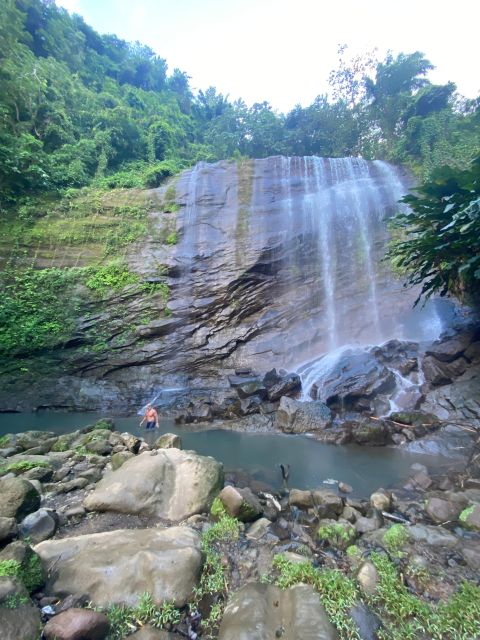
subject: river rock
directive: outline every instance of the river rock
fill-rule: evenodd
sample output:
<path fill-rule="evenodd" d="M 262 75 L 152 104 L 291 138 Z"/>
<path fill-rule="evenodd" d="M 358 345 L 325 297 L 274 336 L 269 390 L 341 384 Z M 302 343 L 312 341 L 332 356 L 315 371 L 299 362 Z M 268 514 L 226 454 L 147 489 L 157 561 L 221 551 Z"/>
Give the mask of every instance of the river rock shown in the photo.
<path fill-rule="evenodd" d="M 143 627 L 132 635 L 130 635 L 124 640 L 178 640 L 178 635 L 154 628 L 147 625 Z"/>
<path fill-rule="evenodd" d="M 76 608 L 72 608 L 55 616 L 48 621 L 43 631 L 46 640 L 104 640 L 109 632 L 110 625 L 106 615 L 92 610 Z"/>
<path fill-rule="evenodd" d="M 330 426 L 332 422 L 332 414 L 329 408 L 321 402 L 303 402 L 284 396 L 280 400 L 280 404 L 277 413 L 277 424 L 281 430 L 287 433 L 298 433 L 313 432 L 318 430 L 322 430 Z"/>
<path fill-rule="evenodd" d="M 272 522 L 266 518 L 260 518 L 252 523 L 248 529 L 246 533 L 247 539 L 252 540 L 258 540 L 267 534 L 270 526 Z"/>
<path fill-rule="evenodd" d="M 412 541 L 417 542 L 422 542 L 430 546 L 437 547 L 453 548 L 457 545 L 459 541 L 457 537 L 444 528 L 439 526 L 433 526 L 421 524 L 416 524 L 408 528 L 408 532 Z"/>
<path fill-rule="evenodd" d="M 0 619 L 2 640 L 38 640 L 41 623 L 41 617 L 39 609 L 33 605 L 23 584 L 19 579 L 7 576 L 0 576 Z"/>
<path fill-rule="evenodd" d="M 480 504 L 472 504 L 463 511 L 462 512 L 459 517 L 461 524 L 466 528 L 475 531 L 480 531 Z"/>
<path fill-rule="evenodd" d="M 422 367 L 425 378 L 426 381 L 435 386 L 448 384 L 463 374 L 466 370 L 468 366 L 468 362 L 463 356 L 451 362 L 440 361 L 434 357 L 430 356 L 426 356 L 423 360 Z"/>
<path fill-rule="evenodd" d="M 157 604 L 167 601 L 174 601 L 177 607 L 182 607 L 190 598 L 200 572 L 202 559 L 199 534 L 187 527 L 173 527 L 168 529 L 148 529 L 118 530 L 42 542 L 34 548 L 47 569 L 56 568 L 49 575 L 44 591 L 46 595 L 62 597 L 70 593 L 78 597 L 85 596 L 97 605 L 122 604 L 134 607 L 143 593 L 148 592 Z"/>
<path fill-rule="evenodd" d="M 18 527 L 15 518 L 0 517 L 0 545 L 3 545 L 8 542 L 15 537 L 18 533 Z"/>
<path fill-rule="evenodd" d="M 58 517 L 55 512 L 47 509 L 39 509 L 39 510 L 26 516 L 20 525 L 19 529 L 22 537 L 29 537 L 33 543 L 38 543 L 52 537 L 56 532 L 58 524 Z"/>
<path fill-rule="evenodd" d="M 262 640 L 279 637 L 283 640 L 319 640 L 337 640 L 338 635 L 328 618 L 317 592 L 310 586 L 301 584 L 282 591 L 277 586 L 251 583 L 243 587 L 232 596 L 225 609 L 219 632 L 219 640 Z"/>
<path fill-rule="evenodd" d="M 39 493 L 29 481 L 16 477 L 14 478 L 4 478 L 0 479 L 0 516 L 10 518 L 12 517 L 19 521 L 28 514 L 35 511 L 39 508 L 41 499 Z"/>
<path fill-rule="evenodd" d="M 291 489 L 289 493 L 288 504 L 292 507 L 296 507 L 300 509 L 307 510 L 313 506 L 313 499 L 312 492 L 310 491 L 295 489 Z"/>
<path fill-rule="evenodd" d="M 113 472 L 114 471 L 120 468 L 125 462 L 131 458 L 133 458 L 135 454 L 129 451 L 121 451 L 113 454 L 110 461 Z"/>
<path fill-rule="evenodd" d="M 182 441 L 180 436 L 176 434 L 170 433 L 165 433 L 156 440 L 153 447 L 158 449 L 165 448 L 173 448 L 182 449 Z"/>
<path fill-rule="evenodd" d="M 313 506 L 319 518 L 323 519 L 327 518 L 334 519 L 338 518 L 342 513 L 344 505 L 342 498 L 335 493 L 326 489 L 317 489 L 312 492 L 313 496 Z"/>
<path fill-rule="evenodd" d="M 361 591 L 368 597 L 372 597 L 375 593 L 380 580 L 377 569 L 372 562 L 366 561 L 361 565 L 357 574 L 357 578 Z"/>
<path fill-rule="evenodd" d="M 358 420 L 349 420 L 344 422 L 344 427 L 350 431 L 351 435 L 351 440 L 357 444 L 372 446 L 382 446 L 390 442 L 392 438 L 391 431 L 389 425 L 386 421 L 370 418 L 362 418 Z"/>
<path fill-rule="evenodd" d="M 238 488 L 231 486 L 227 486 L 219 493 L 219 498 L 229 514 L 243 522 L 248 522 L 256 519 L 262 514 L 263 510 L 259 500 L 249 488 Z"/>
<path fill-rule="evenodd" d="M 370 495 L 370 502 L 373 508 L 379 511 L 390 511 L 392 503 L 391 495 L 387 493 L 384 489 L 380 489 Z"/>
<path fill-rule="evenodd" d="M 198 455 L 190 451 L 183 451 L 173 448 L 143 453 L 127 461 L 118 469 L 106 475 L 98 484 L 95 490 L 85 500 L 85 508 L 94 511 L 108 511 L 155 516 L 176 521 L 184 519 L 196 513 L 206 512 L 223 484 L 223 466 L 212 458 Z"/>
<path fill-rule="evenodd" d="M 456 521 L 465 505 L 458 501 L 440 498 L 434 496 L 428 498 L 425 506 L 425 510 L 428 516 L 436 523 L 441 524 L 452 521 Z"/>

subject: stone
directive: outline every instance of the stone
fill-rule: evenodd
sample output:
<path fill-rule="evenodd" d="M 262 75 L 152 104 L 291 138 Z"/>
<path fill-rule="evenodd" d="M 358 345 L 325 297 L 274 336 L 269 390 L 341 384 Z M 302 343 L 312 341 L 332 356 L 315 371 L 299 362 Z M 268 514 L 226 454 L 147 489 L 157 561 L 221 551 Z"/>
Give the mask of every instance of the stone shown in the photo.
<path fill-rule="evenodd" d="M 272 522 L 266 518 L 260 518 L 251 524 L 247 530 L 246 535 L 247 539 L 252 540 L 258 540 L 266 535 Z"/>
<path fill-rule="evenodd" d="M 0 546 L 5 544 L 17 536 L 18 532 L 17 522 L 16 522 L 15 518 L 4 517 L 0 517 Z"/>
<path fill-rule="evenodd" d="M 78 475 L 80 478 L 84 478 L 90 483 L 95 483 L 99 481 L 102 477 L 103 473 L 101 468 L 97 467 L 92 467 L 86 470 L 79 473 Z"/>
<path fill-rule="evenodd" d="M 51 618 L 47 623 L 43 631 L 46 640 L 104 640 L 109 632 L 110 625 L 106 615 L 89 609 L 71 608 Z"/>
<path fill-rule="evenodd" d="M 246 381 L 236 386 L 236 390 L 238 395 L 240 399 L 245 399 L 252 396 L 258 396 L 261 400 L 265 400 L 267 397 L 267 390 L 263 383 L 259 378 L 254 380 Z"/>
<path fill-rule="evenodd" d="M 277 425 L 283 432 L 290 433 L 298 433 L 313 432 L 325 429 L 332 425 L 332 414 L 329 408 L 321 402 L 306 402 L 295 400 L 284 395 L 280 400 L 280 404 L 276 415 Z"/>
<path fill-rule="evenodd" d="M 357 574 L 357 581 L 362 592 L 368 597 L 372 597 L 375 593 L 380 579 L 377 570 L 372 562 L 368 561 L 362 563 Z"/>
<path fill-rule="evenodd" d="M 347 521 L 337 521 L 333 519 L 320 519 L 318 525 L 317 538 L 322 543 L 332 547 L 345 550 L 348 546 L 352 545 L 357 537 L 357 532 L 354 526 Z"/>
<path fill-rule="evenodd" d="M 427 356 L 432 356 L 437 360 L 443 362 L 451 362 L 459 358 L 466 350 L 472 342 L 475 337 L 474 332 L 469 331 L 448 338 L 439 340 L 433 343 L 425 352 Z"/>
<path fill-rule="evenodd" d="M 281 380 L 268 388 L 268 400 L 273 401 L 279 400 L 282 397 L 298 391 L 301 387 L 301 380 L 299 374 L 291 373 L 281 378 Z"/>
<path fill-rule="evenodd" d="M 371 354 L 365 352 L 359 353 L 350 351 L 342 355 L 332 368 L 330 372 L 321 382 L 322 394 L 320 399 L 333 409 L 344 410 L 354 410 L 358 408 L 363 409 L 370 405 L 370 400 L 377 394 L 393 390 L 395 386 L 395 377 L 392 371 L 383 365 Z"/>
<path fill-rule="evenodd" d="M 370 533 L 375 531 L 383 526 L 383 519 L 378 513 L 369 518 L 362 516 L 357 519 L 354 524 L 356 531 L 360 534 Z"/>
<path fill-rule="evenodd" d="M 344 506 L 343 499 L 334 492 L 324 489 L 317 489 L 312 492 L 314 509 L 319 518 L 330 518 L 335 519 L 341 515 Z"/>
<path fill-rule="evenodd" d="M 212 458 L 198 455 L 190 451 L 183 451 L 173 448 L 160 450 L 153 452 L 145 452 L 128 460 L 118 469 L 104 476 L 95 489 L 85 500 L 84 505 L 89 511 L 107 511 L 154 516 L 176 521 L 182 520 L 196 513 L 207 512 L 223 484 L 223 465 Z"/>
<path fill-rule="evenodd" d="M 231 486 L 226 486 L 220 493 L 218 497 L 229 514 L 243 522 L 253 521 L 262 514 L 263 510 L 259 500 L 249 488 L 238 488 Z"/>
<path fill-rule="evenodd" d="M 435 497 L 429 497 L 425 506 L 425 510 L 428 516 L 436 523 L 441 524 L 457 520 L 462 510 L 463 506 L 460 502 L 455 502 L 451 500 Z"/>
<path fill-rule="evenodd" d="M 348 484 L 343 482 L 339 482 L 338 484 L 338 488 L 342 493 L 346 493 L 347 494 L 352 492 L 353 490 L 352 486 Z"/>
<path fill-rule="evenodd" d="M 296 507 L 300 509 L 307 510 L 313 506 L 313 499 L 312 492 L 303 490 L 295 489 L 291 489 L 289 493 L 288 503 L 290 507 Z"/>
<path fill-rule="evenodd" d="M 182 449 L 182 441 L 180 436 L 172 433 L 165 433 L 156 440 L 154 444 L 154 448 L 158 449 L 165 448 L 173 448 Z"/>
<path fill-rule="evenodd" d="M 120 468 L 126 461 L 135 456 L 135 454 L 129 451 L 123 451 L 112 454 L 110 462 L 111 462 L 112 470 L 116 470 Z"/>
<path fill-rule="evenodd" d="M 460 553 L 468 566 L 475 571 L 480 571 L 480 549 L 478 544 L 478 540 L 473 542 L 467 542 L 463 543 L 460 549 Z"/>
<path fill-rule="evenodd" d="M 468 362 L 465 358 L 461 357 L 451 362 L 440 361 L 436 358 L 427 355 L 423 360 L 422 367 L 426 381 L 435 386 L 445 385 L 450 383 L 463 374 L 466 370 L 468 366 Z"/>
<path fill-rule="evenodd" d="M 16 578 L 5 576 L 0 576 L 0 612 L 1 636 L 2 640 L 37 640 L 41 626 L 41 619 L 40 610 L 32 603 L 24 586 L 21 581 Z"/>
<path fill-rule="evenodd" d="M 380 489 L 370 495 L 370 502 L 373 508 L 379 511 L 390 511 L 392 504 L 391 495 L 390 495 L 382 489 Z"/>
<path fill-rule="evenodd" d="M 358 629 L 361 640 L 378 640 L 378 632 L 382 626 L 381 622 L 377 615 L 363 602 L 357 602 L 354 606 L 350 608 L 348 612 Z"/>
<path fill-rule="evenodd" d="M 0 517 L 14 518 L 18 521 L 22 520 L 28 514 L 35 511 L 39 508 L 41 499 L 39 493 L 30 482 L 21 478 L 4 478 L 0 479 Z"/>
<path fill-rule="evenodd" d="M 58 518 L 55 512 L 47 509 L 39 509 L 39 510 L 26 516 L 19 526 L 19 530 L 22 537 L 28 537 L 35 544 L 52 537 L 56 532 L 58 524 Z"/>
<path fill-rule="evenodd" d="M 44 591 L 45 595 L 63 597 L 66 593 L 79 597 L 84 596 L 96 605 L 123 604 L 134 607 L 143 593 L 150 593 L 155 603 L 160 604 L 166 601 L 174 601 L 177 607 L 183 607 L 191 597 L 200 573 L 202 560 L 199 534 L 187 527 L 173 527 L 166 529 L 144 529 L 118 530 L 55 540 L 44 541 L 35 547 L 44 565 L 50 572 Z"/>
<path fill-rule="evenodd" d="M 475 531 L 480 531 L 480 504 L 476 503 L 471 505 L 461 512 L 459 519 L 462 526 L 466 528 Z"/>
<path fill-rule="evenodd" d="M 300 584 L 282 591 L 277 586 L 254 583 L 249 583 L 233 594 L 226 607 L 219 631 L 219 640 L 261 640 L 279 638 L 284 640 L 320 640 L 338 640 L 338 634 L 330 622 L 316 591 L 309 585 Z"/>
<path fill-rule="evenodd" d="M 352 441 L 357 444 L 371 446 L 383 446 L 391 441 L 392 435 L 388 423 L 382 420 L 375 420 L 371 418 L 363 418 L 358 421 L 346 421 L 345 426 L 350 430 Z"/>
<path fill-rule="evenodd" d="M 19 564 L 23 581 L 29 592 L 35 591 L 44 584 L 46 576 L 40 558 L 32 549 L 32 548 L 23 541 L 17 540 L 12 542 L 0 551 L 0 561 L 6 561 L 13 560 Z"/>
<path fill-rule="evenodd" d="M 432 480 L 429 475 L 421 471 L 416 473 L 411 477 L 409 481 L 414 488 L 424 490 L 424 491 L 431 487 L 433 481 Z"/>
<path fill-rule="evenodd" d="M 457 537 L 444 528 L 439 526 L 433 526 L 421 524 L 416 524 L 409 527 L 408 530 L 411 540 L 415 542 L 422 542 L 430 546 L 436 547 L 453 548 L 457 545 L 459 541 Z"/>
<path fill-rule="evenodd" d="M 106 456 L 111 454 L 113 448 L 108 439 L 103 439 L 99 440 L 94 440 L 86 443 L 85 448 L 90 452 L 99 455 Z"/>
<path fill-rule="evenodd" d="M 178 635 L 154 628 L 146 625 L 132 635 L 127 636 L 126 640 L 178 640 Z"/>

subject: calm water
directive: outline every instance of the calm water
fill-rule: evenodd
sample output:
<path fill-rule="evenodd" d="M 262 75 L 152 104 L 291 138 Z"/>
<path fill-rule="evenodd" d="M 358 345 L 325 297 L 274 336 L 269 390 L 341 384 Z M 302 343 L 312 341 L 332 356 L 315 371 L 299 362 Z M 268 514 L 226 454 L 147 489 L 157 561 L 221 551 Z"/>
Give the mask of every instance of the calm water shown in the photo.
<path fill-rule="evenodd" d="M 291 465 L 289 487 L 310 489 L 321 486 L 328 479 L 342 480 L 353 486 L 356 495 L 364 496 L 381 486 L 387 487 L 408 476 L 410 467 L 415 462 L 420 462 L 432 469 L 452 463 L 444 458 L 404 452 L 393 448 L 327 445 L 304 436 L 268 434 L 248 434 L 222 430 L 188 431 L 188 427 L 175 427 L 172 421 L 162 420 L 160 432 L 149 433 L 139 427 L 139 416 L 130 418 L 115 418 L 117 431 L 128 431 L 149 440 L 157 438 L 160 433 L 168 431 L 182 435 L 183 449 L 192 449 L 203 455 L 209 455 L 224 463 L 226 471 L 246 471 L 256 480 L 268 483 L 274 488 L 280 488 L 282 481 L 278 463 Z M 103 416 L 91 413 L 65 413 L 40 412 L 29 414 L 0 414 L 0 435 L 7 433 L 16 433 L 31 429 L 52 431 L 61 434 L 91 424 Z"/>

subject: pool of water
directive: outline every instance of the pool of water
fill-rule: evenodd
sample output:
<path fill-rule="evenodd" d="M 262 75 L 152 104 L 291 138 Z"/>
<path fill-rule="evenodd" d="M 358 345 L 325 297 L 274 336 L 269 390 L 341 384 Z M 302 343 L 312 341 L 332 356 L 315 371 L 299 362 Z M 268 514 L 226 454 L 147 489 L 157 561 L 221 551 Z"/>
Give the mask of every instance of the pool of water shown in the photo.
<path fill-rule="evenodd" d="M 156 439 L 162 432 L 172 432 L 181 435 L 184 449 L 192 449 L 203 455 L 210 455 L 223 463 L 226 471 L 246 471 L 253 479 L 266 483 L 276 490 L 283 485 L 279 464 L 290 464 L 289 486 L 304 489 L 310 489 L 328 485 L 331 480 L 343 481 L 351 485 L 356 496 L 365 496 L 381 486 L 386 488 L 408 477 L 411 465 L 418 461 L 432 469 L 453 465 L 452 461 L 443 457 L 403 451 L 396 448 L 382 447 L 338 446 L 321 443 L 307 436 L 274 434 L 254 434 L 223 430 L 192 431 L 185 427 L 175 426 L 171 420 L 162 419 L 160 431 L 148 432 L 139 427 L 140 417 L 115 418 L 117 431 L 126 431 L 144 437 L 147 441 Z M 30 414 L 0 414 L 0 435 L 7 433 L 17 433 L 27 430 L 46 430 L 61 434 L 93 423 L 102 416 L 91 413 L 66 413 L 39 412 Z"/>

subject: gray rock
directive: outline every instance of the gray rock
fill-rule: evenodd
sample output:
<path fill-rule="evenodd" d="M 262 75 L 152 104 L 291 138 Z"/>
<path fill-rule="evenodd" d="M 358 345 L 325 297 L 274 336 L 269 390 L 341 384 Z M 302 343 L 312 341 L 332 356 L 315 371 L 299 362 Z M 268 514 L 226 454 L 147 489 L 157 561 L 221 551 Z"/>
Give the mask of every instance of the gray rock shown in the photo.
<path fill-rule="evenodd" d="M 223 466 L 212 458 L 198 455 L 194 452 L 175 449 L 161 449 L 156 452 L 145 452 L 125 462 L 121 468 L 104 476 L 92 494 L 87 497 L 84 504 L 88 510 L 101 511 L 109 511 L 156 516 L 175 521 L 182 520 L 196 513 L 206 512 L 223 484 Z"/>
<path fill-rule="evenodd" d="M 366 596 L 371 597 L 375 594 L 380 579 L 377 571 L 372 562 L 368 561 L 362 563 L 357 574 L 357 579 L 360 589 Z"/>
<path fill-rule="evenodd" d="M 2 576 L 0 579 L 0 616 L 2 640 L 37 640 L 41 623 L 41 617 L 39 609 L 32 603 L 24 586 L 18 579 Z"/>
<path fill-rule="evenodd" d="M 391 495 L 387 493 L 384 489 L 380 489 L 370 495 L 370 502 L 373 508 L 379 511 L 390 511 L 392 504 Z"/>
<path fill-rule="evenodd" d="M 243 587 L 232 596 L 225 610 L 219 632 L 219 640 L 262 640 L 279 637 L 285 640 L 321 640 L 337 640 L 338 636 L 336 631 L 329 621 L 324 608 L 315 590 L 309 585 L 297 585 L 283 591 L 272 585 L 250 583 Z"/>
<path fill-rule="evenodd" d="M 219 494 L 219 498 L 229 514 L 243 522 L 248 522 L 256 519 L 264 512 L 258 499 L 249 488 L 238 488 L 230 486 L 226 486 Z"/>
<path fill-rule="evenodd" d="M 359 534 L 369 533 L 375 531 L 383 526 L 383 520 L 379 514 L 376 514 L 369 518 L 367 517 L 359 517 L 354 524 L 355 528 Z"/>
<path fill-rule="evenodd" d="M 16 522 L 15 518 L 0 517 L 0 546 L 5 544 L 17 536 L 18 532 L 17 522 Z"/>
<path fill-rule="evenodd" d="M 85 479 L 90 483 L 95 483 L 99 481 L 102 477 L 103 473 L 101 468 L 97 467 L 90 467 L 90 468 L 80 472 L 78 476 Z"/>
<path fill-rule="evenodd" d="M 266 518 L 260 518 L 252 524 L 249 527 L 246 533 L 246 537 L 251 540 L 258 540 L 266 535 L 272 522 Z"/>
<path fill-rule="evenodd" d="M 33 592 L 43 585 L 45 580 L 45 574 L 39 557 L 32 549 L 29 545 L 22 541 L 17 540 L 7 545 L 4 549 L 0 551 L 0 561 L 4 561 L 15 560 L 20 566 L 20 570 L 22 577 L 24 583 L 29 592 Z"/>
<path fill-rule="evenodd" d="M 273 401 L 279 400 L 283 396 L 289 395 L 297 391 L 301 388 L 301 380 L 299 374 L 291 373 L 285 376 L 278 382 L 268 388 L 268 400 Z"/>
<path fill-rule="evenodd" d="M 451 500 L 434 497 L 429 497 L 425 506 L 425 510 L 429 517 L 436 523 L 440 524 L 457 520 L 461 512 L 464 505 L 458 502 L 455 502 Z"/>
<path fill-rule="evenodd" d="M 42 542 L 34 548 L 48 569 L 56 568 L 50 574 L 44 589 L 46 595 L 61 597 L 67 593 L 78 597 L 85 596 L 97 605 L 119 604 L 136 605 L 140 596 L 147 591 L 158 605 L 165 601 L 174 601 L 180 608 L 189 600 L 200 573 L 202 559 L 199 534 L 187 527 L 173 527 L 168 529 L 149 529 L 119 530 Z"/>
<path fill-rule="evenodd" d="M 34 544 L 41 542 L 52 537 L 56 532 L 58 524 L 58 518 L 55 512 L 47 509 L 39 509 L 39 510 L 25 517 L 19 527 L 20 533 L 22 537 L 29 537 Z"/>
<path fill-rule="evenodd" d="M 108 619 L 106 615 L 92 610 L 77 608 L 72 608 L 55 616 L 48 621 L 43 631 L 46 640 L 84 640 L 86 637 L 89 640 L 104 640 L 109 632 L 110 626 Z"/>
<path fill-rule="evenodd" d="M 307 510 L 313 506 L 313 499 L 312 492 L 303 490 L 295 489 L 290 489 L 289 496 L 288 500 L 289 506 L 293 506 L 303 510 Z"/>
<path fill-rule="evenodd" d="M 470 541 L 468 542 L 464 542 L 459 550 L 465 561 L 468 566 L 472 569 L 476 571 L 480 571 L 480 549 L 477 541 Z"/>
<path fill-rule="evenodd" d="M 40 505 L 40 495 L 33 485 L 29 481 L 19 478 L 2 478 L 0 481 L 0 516 L 10 518 L 15 518 L 18 522 L 31 512 L 36 511 Z"/>
<path fill-rule="evenodd" d="M 439 547 L 452 548 L 456 546 L 458 542 L 458 538 L 442 527 L 425 525 L 421 524 L 417 524 L 408 528 L 408 531 L 412 540 L 418 542 L 423 542 L 430 546 Z"/>
<path fill-rule="evenodd" d="M 349 615 L 356 624 L 361 640 L 378 640 L 378 635 L 377 633 L 381 627 L 381 622 L 377 615 L 362 602 L 357 602 L 349 611 Z"/>
<path fill-rule="evenodd" d="M 111 462 L 112 470 L 116 470 L 120 468 L 125 462 L 131 458 L 133 458 L 135 454 L 129 451 L 122 451 L 113 454 L 111 458 Z"/>
<path fill-rule="evenodd" d="M 319 430 L 323 430 L 331 425 L 332 421 L 332 414 L 329 408 L 324 404 L 320 402 L 303 402 L 284 396 L 280 400 L 280 404 L 277 413 L 277 424 L 281 430 L 287 433 L 297 433 L 314 432 Z"/>
<path fill-rule="evenodd" d="M 426 381 L 435 386 L 442 385 L 446 385 L 462 375 L 466 370 L 468 366 L 468 362 L 465 358 L 461 357 L 451 362 L 446 362 L 440 361 L 436 358 L 429 356 L 427 356 L 423 359 L 422 366 Z"/>
<path fill-rule="evenodd" d="M 90 452 L 99 455 L 105 456 L 111 454 L 113 448 L 108 439 L 104 439 L 100 440 L 94 440 L 85 444 L 85 448 Z"/>
<path fill-rule="evenodd" d="M 182 441 L 180 436 L 172 433 L 165 433 L 156 440 L 154 447 L 158 449 L 163 448 L 173 448 L 182 449 Z"/>
<path fill-rule="evenodd" d="M 323 489 L 317 489 L 312 492 L 313 498 L 313 507 L 319 518 L 331 518 L 335 519 L 342 514 L 344 504 L 342 498 L 331 491 Z"/>
<path fill-rule="evenodd" d="M 147 625 L 143 627 L 132 635 L 130 635 L 124 640 L 178 640 L 178 635 L 161 630 L 153 628 Z"/>

